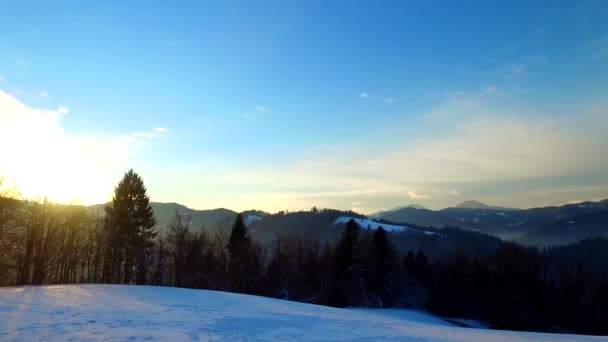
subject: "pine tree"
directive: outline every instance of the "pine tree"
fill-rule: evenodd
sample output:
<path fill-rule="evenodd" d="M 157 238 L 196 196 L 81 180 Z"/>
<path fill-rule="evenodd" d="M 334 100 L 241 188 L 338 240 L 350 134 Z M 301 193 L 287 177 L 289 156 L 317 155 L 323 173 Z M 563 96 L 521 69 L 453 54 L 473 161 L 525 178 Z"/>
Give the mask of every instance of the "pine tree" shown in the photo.
<path fill-rule="evenodd" d="M 153 244 L 152 239 L 157 235 L 153 228 L 156 222 L 142 178 L 131 169 L 124 176 L 115 189 L 112 203 L 106 207 L 105 224 L 107 243 L 106 258 L 104 264 L 104 281 L 112 283 L 132 283 L 134 272 L 137 284 L 145 284 L 150 261 L 149 253 Z"/>
<path fill-rule="evenodd" d="M 331 305 L 342 306 L 361 304 L 361 298 L 364 294 L 364 282 L 362 278 L 362 271 L 361 258 L 359 246 L 359 233 L 360 227 L 352 218 L 347 224 L 344 232 L 338 244 L 334 253 L 331 271 L 331 282 L 328 291 L 328 300 Z"/>
<path fill-rule="evenodd" d="M 228 241 L 227 248 L 230 257 L 229 270 L 230 275 L 233 279 L 233 290 L 241 292 L 247 292 L 251 285 L 247 280 L 249 274 L 251 269 L 251 265 L 252 243 L 248 231 L 241 214 L 239 214 L 232 228 L 230 237 Z"/>
<path fill-rule="evenodd" d="M 382 307 L 392 306 L 395 295 L 396 279 L 395 273 L 396 265 L 394 253 L 394 249 L 385 230 L 380 226 L 374 233 L 371 245 L 371 265 L 370 269 L 371 277 L 370 282 L 373 304 Z"/>

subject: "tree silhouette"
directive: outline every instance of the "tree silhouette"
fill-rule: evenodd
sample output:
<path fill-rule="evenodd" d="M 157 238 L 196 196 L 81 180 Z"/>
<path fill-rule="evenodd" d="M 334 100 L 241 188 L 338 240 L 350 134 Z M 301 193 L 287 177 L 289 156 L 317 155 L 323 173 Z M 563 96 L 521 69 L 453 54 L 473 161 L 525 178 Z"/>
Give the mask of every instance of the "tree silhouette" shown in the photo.
<path fill-rule="evenodd" d="M 233 288 L 235 291 L 246 292 L 250 287 L 247 281 L 247 277 L 250 270 L 250 261 L 252 250 L 252 243 L 248 231 L 241 214 L 239 214 L 236 219 L 231 231 L 227 246 L 226 246 L 230 257 L 229 272 L 233 280 Z"/>
<path fill-rule="evenodd" d="M 131 283 L 135 272 L 137 284 L 145 283 L 150 260 L 149 253 L 153 244 L 152 239 L 157 235 L 153 228 L 156 222 L 142 178 L 131 169 L 124 176 L 115 189 L 112 203 L 106 207 L 105 224 L 107 243 L 106 258 L 104 264 L 104 280 L 113 283 Z"/>

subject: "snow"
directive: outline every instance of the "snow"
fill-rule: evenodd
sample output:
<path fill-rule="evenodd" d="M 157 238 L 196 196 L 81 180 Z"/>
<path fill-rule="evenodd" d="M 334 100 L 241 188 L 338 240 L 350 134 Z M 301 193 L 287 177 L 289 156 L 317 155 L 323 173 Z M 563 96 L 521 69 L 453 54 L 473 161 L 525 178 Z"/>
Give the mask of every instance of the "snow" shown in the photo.
<path fill-rule="evenodd" d="M 586 336 L 547 334 L 466 328 L 462 328 L 434 316 L 411 310 L 383 309 L 341 309 L 286 301 L 255 296 L 209 291 L 162 287 L 111 285 L 59 285 L 55 286 L 0 288 L 0 340 L 46 341 L 89 340 L 134 341 L 146 340 L 179 341 L 411 341 L 594 341 L 602 339 Z"/>
<path fill-rule="evenodd" d="M 345 224 L 352 219 L 362 228 L 367 229 L 368 227 L 373 230 L 383 227 L 384 230 L 389 231 L 403 231 L 410 230 L 422 233 L 426 235 L 442 235 L 434 232 L 414 229 L 410 227 L 401 225 L 396 225 L 377 222 L 369 219 L 362 218 L 358 218 L 347 216 L 342 216 L 337 218 L 334 222 L 334 224 Z"/>
<path fill-rule="evenodd" d="M 361 218 L 357 218 L 346 216 L 341 216 L 334 221 L 334 224 L 345 224 L 351 220 L 351 219 L 355 221 L 361 228 L 367 229 L 368 227 L 374 230 L 378 229 L 381 225 L 386 231 L 394 231 L 409 230 L 412 228 L 405 226 L 397 225 L 393 225 L 389 224 L 376 222 L 372 220 Z"/>
<path fill-rule="evenodd" d="M 497 213 L 496 214 L 496 215 L 501 216 L 505 218 L 506 218 L 509 216 L 503 212 L 499 212 Z"/>
<path fill-rule="evenodd" d="M 262 220 L 262 217 L 255 215 L 248 215 L 245 219 L 244 221 L 247 226 L 251 225 L 254 221 L 257 221 Z"/>

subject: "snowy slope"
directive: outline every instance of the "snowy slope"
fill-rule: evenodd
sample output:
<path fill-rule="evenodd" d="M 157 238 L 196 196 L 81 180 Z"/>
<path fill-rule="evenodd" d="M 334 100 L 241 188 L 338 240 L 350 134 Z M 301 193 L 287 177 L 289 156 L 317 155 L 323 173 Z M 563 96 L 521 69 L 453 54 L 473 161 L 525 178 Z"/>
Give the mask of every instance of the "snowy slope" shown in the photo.
<path fill-rule="evenodd" d="M 362 218 L 358 218 L 347 216 L 342 216 L 337 218 L 334 222 L 334 224 L 345 224 L 352 219 L 362 228 L 365 229 L 369 228 L 373 230 L 378 229 L 380 226 L 387 231 L 394 231 L 413 230 L 410 227 L 402 225 L 396 225 L 381 223 L 368 219 Z M 429 235 L 440 235 L 434 232 L 419 230 L 414 230 Z"/>
<path fill-rule="evenodd" d="M 158 287 L 107 285 L 67 285 L 59 286 L 0 288 L 0 341 L 26 340 L 43 341 L 70 340 L 133 340 L 208 341 L 222 340 L 231 341 L 390 341 L 599 341 L 600 338 L 570 335 L 559 335 L 460 328 L 430 315 L 408 310 L 340 309 L 285 301 L 254 296 L 208 291 Z"/>
<path fill-rule="evenodd" d="M 248 215 L 244 220 L 245 224 L 248 226 L 252 224 L 253 222 L 257 221 L 262 220 L 262 217 L 255 215 Z"/>

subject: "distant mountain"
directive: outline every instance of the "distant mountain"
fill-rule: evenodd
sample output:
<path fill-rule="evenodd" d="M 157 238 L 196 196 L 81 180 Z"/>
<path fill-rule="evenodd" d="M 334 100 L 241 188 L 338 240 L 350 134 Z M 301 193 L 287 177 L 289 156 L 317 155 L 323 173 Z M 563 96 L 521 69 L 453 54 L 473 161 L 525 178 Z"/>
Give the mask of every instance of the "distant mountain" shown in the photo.
<path fill-rule="evenodd" d="M 405 208 L 422 209 L 427 209 L 428 211 L 428 208 L 420 204 L 409 204 L 409 205 L 398 207 L 396 207 L 389 210 L 396 210 Z"/>
<path fill-rule="evenodd" d="M 170 203 L 150 202 L 157 221 L 157 227 L 158 231 L 164 231 L 167 225 L 176 211 L 182 214 L 190 215 L 192 219 L 191 226 L 191 230 L 197 230 L 202 227 L 207 231 L 212 232 L 223 229 L 230 229 L 236 218 L 237 212 L 225 208 L 221 208 L 206 210 L 200 210 L 192 209 L 177 203 Z M 105 204 L 97 204 L 89 207 L 103 216 Z M 251 211 L 258 216 L 263 216 L 263 212 Z M 248 211 L 245 215 L 246 218 Z"/>
<path fill-rule="evenodd" d="M 417 205 L 411 205 L 369 215 L 376 222 L 409 226 L 419 230 L 435 229 L 435 231 L 446 231 L 445 227 L 458 228 L 495 236 L 502 239 L 513 240 L 523 244 L 543 246 L 558 245 L 599 236 L 608 237 L 608 199 L 598 202 L 585 202 L 555 207 L 546 207 L 527 209 L 519 209 L 492 207 L 477 201 L 466 201 L 455 207 L 433 211 Z M 287 233 L 329 240 L 338 238 L 340 234 L 334 223 L 339 217 L 346 216 L 364 219 L 366 216 L 347 211 L 326 209 L 316 212 L 282 212 L 271 214 L 255 210 L 246 211 L 242 213 L 253 237 L 261 242 L 269 241 L 278 235 Z M 204 210 L 196 210 L 177 203 L 165 203 L 151 202 L 157 221 L 157 229 L 162 232 L 176 211 L 192 216 L 191 229 L 197 230 L 203 227 L 208 233 L 221 230 L 230 231 L 238 212 L 223 208 Z M 104 213 L 104 204 L 89 207 L 100 215 Z"/>
<path fill-rule="evenodd" d="M 455 206 L 456 208 L 475 209 L 488 209 L 491 208 L 487 205 L 478 201 L 472 200 L 467 200 Z"/>
<path fill-rule="evenodd" d="M 520 209 L 513 208 L 509 208 L 493 206 L 490 206 L 478 201 L 474 200 L 467 200 L 455 206 L 455 208 L 470 209 L 478 209 L 499 210 L 518 210 Z"/>
<path fill-rule="evenodd" d="M 602 213 L 608 211 L 608 199 L 598 202 L 586 202 L 555 207 L 546 207 L 521 210 L 508 208 L 492 207 L 476 201 L 466 201 L 455 207 L 442 209 L 437 211 L 406 208 L 378 213 L 375 218 L 383 219 L 400 224 L 409 224 L 442 228 L 446 226 L 471 230 L 493 235 L 504 239 L 515 240 L 524 244 L 545 245 L 561 244 L 579 240 L 583 238 L 608 235 L 608 217 Z"/>

